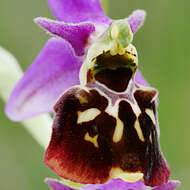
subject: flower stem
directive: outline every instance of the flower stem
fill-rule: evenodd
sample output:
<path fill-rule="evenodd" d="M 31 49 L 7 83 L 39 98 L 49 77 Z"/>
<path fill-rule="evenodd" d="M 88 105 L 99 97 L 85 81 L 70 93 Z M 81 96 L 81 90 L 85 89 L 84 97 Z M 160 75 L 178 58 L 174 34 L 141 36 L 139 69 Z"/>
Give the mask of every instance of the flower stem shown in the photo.
<path fill-rule="evenodd" d="M 18 80 L 22 77 L 23 73 L 16 59 L 8 52 L 4 49 L 0 47 L 0 98 L 6 103 L 12 90 Z M 40 145 L 45 149 L 47 146 L 49 142 L 51 134 L 51 129 L 52 121 L 51 117 L 47 114 L 42 116 L 36 117 L 32 119 L 21 122 L 21 123 L 24 127 Z"/>
<path fill-rule="evenodd" d="M 32 119 L 21 122 L 24 127 L 37 142 L 45 149 L 46 149 L 50 141 L 51 135 L 52 118 L 47 114 L 41 116 L 39 116 Z"/>

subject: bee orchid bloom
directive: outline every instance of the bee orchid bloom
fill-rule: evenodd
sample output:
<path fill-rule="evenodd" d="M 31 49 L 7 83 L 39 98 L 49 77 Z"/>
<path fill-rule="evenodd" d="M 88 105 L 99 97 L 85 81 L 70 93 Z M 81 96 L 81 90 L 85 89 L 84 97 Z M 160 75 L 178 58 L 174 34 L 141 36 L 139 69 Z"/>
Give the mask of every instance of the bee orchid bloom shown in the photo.
<path fill-rule="evenodd" d="M 50 8 L 59 21 L 55 21 L 45 18 L 38 18 L 34 21 L 50 34 L 55 36 L 49 40 L 37 58 L 25 73 L 12 92 L 6 107 L 6 113 L 12 120 L 19 121 L 47 112 L 55 114 L 51 141 L 45 153 L 45 163 L 59 176 L 77 183 L 90 184 L 103 184 L 114 178 L 118 178 L 128 182 L 136 182 L 141 180 L 145 185 L 155 187 L 167 183 L 170 175 L 168 165 L 161 151 L 159 143 L 159 129 L 156 106 L 158 90 L 150 88 L 138 70 L 138 57 L 136 49 L 132 44 L 134 34 L 144 22 L 145 12 L 141 10 L 134 11 L 128 18 L 120 20 L 112 20 L 104 14 L 99 0 L 48 0 Z M 105 186 L 100 186 L 103 190 Z"/>

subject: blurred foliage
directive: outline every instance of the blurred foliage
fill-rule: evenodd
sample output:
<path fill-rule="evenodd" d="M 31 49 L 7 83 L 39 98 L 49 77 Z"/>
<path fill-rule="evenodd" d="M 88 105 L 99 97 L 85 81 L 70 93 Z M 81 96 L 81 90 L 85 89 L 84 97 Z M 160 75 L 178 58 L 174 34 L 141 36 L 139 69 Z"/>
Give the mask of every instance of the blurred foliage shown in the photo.
<path fill-rule="evenodd" d="M 160 138 L 163 151 L 170 165 L 172 173 L 172 178 L 181 180 L 182 184 L 179 189 L 183 190 L 187 190 L 190 185 L 189 175 L 190 165 L 190 126 L 189 128 L 190 120 L 190 86 L 190 52 L 190 24 L 188 24 L 188 18 L 190 18 L 190 2 L 184 0 L 180 1 L 166 0 L 153 1 L 147 0 L 135 0 L 131 1 L 127 0 L 109 0 L 108 14 L 113 18 L 122 18 L 127 16 L 135 9 L 145 9 L 147 12 L 147 19 L 144 26 L 135 36 L 134 43 L 137 48 L 139 56 L 139 65 L 144 75 L 153 87 L 158 88 L 160 101 L 159 108 L 159 117 L 161 132 Z M 43 181 L 45 177 L 54 177 L 53 173 L 43 165 L 43 155 L 44 151 L 22 127 L 19 123 L 14 123 L 8 120 L 3 112 L 4 106 L 3 102 L 0 102 L 0 179 L 0 189 L 5 190 L 19 189 L 20 190 L 35 190 L 33 189 L 45 190 L 49 189 Z M 4 47 L 15 55 L 24 70 L 30 65 L 44 45 L 46 41 L 49 37 L 40 29 L 34 24 L 33 19 L 39 16 L 54 18 L 53 17 L 47 5 L 46 1 L 38 0 L 29 1 L 23 0 L 16 1 L 12 0 L 0 0 L 0 17 L 1 21 L 0 34 L 0 45 Z"/>

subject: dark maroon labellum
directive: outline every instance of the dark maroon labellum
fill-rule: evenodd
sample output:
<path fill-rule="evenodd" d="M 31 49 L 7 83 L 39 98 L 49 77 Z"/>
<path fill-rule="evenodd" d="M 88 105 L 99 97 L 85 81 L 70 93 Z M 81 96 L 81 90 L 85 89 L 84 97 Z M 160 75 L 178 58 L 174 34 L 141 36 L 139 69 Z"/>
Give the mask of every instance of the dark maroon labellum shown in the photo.
<path fill-rule="evenodd" d="M 147 87 L 139 86 L 134 82 L 133 77 L 136 70 L 138 61 L 133 46 L 129 46 L 128 51 L 121 55 L 113 55 L 109 52 L 104 52 L 92 60 L 92 64 L 85 70 L 84 75 L 86 82 L 84 86 L 78 86 L 70 88 L 59 100 L 54 108 L 56 113 L 53 125 L 53 132 L 51 141 L 45 155 L 45 164 L 52 168 L 57 175 L 75 182 L 91 184 L 98 183 L 104 183 L 113 178 L 120 178 L 126 181 L 133 182 L 142 179 L 147 186 L 157 186 L 167 182 L 169 178 L 170 172 L 167 163 L 164 158 L 160 149 L 159 141 L 157 113 L 155 103 L 157 100 L 157 90 Z"/>
<path fill-rule="evenodd" d="M 166 162 L 160 150 L 157 128 L 158 123 L 155 102 L 155 98 L 157 95 L 157 91 L 150 88 L 144 89 L 131 82 L 132 87 L 130 91 L 119 93 L 110 90 L 105 86 L 97 82 L 89 82 L 85 88 L 78 87 L 74 87 L 69 90 L 60 98 L 55 107 L 56 115 L 54 121 L 52 138 L 45 155 L 45 164 L 54 170 L 57 175 L 75 182 L 84 183 L 104 183 L 113 177 L 114 169 L 118 169 L 124 173 L 143 173 L 143 179 L 146 185 L 153 186 L 160 185 L 168 181 L 169 175 L 169 170 Z"/>

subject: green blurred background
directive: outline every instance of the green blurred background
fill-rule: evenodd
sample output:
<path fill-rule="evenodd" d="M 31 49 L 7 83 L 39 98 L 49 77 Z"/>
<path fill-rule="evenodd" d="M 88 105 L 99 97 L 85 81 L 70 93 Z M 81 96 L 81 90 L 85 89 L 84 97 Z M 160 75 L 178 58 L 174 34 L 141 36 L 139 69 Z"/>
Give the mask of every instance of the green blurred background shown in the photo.
<path fill-rule="evenodd" d="M 144 75 L 153 87 L 158 88 L 160 101 L 159 108 L 159 117 L 161 132 L 161 141 L 162 149 L 170 165 L 173 179 L 177 179 L 181 180 L 182 184 L 179 189 L 184 190 L 188 190 L 190 186 L 189 174 L 190 166 L 190 82 L 190 26 L 189 22 L 190 14 L 189 8 L 190 2 L 186 0 L 176 1 L 178 0 L 161 0 L 157 1 L 151 0 L 109 0 L 108 14 L 113 18 L 122 18 L 127 16 L 135 9 L 139 8 L 147 10 L 147 18 L 144 26 L 135 36 L 134 43 L 138 49 L 140 68 Z M 0 190 L 48 190 L 47 185 L 43 182 L 45 177 L 55 177 L 51 171 L 43 165 L 43 155 L 44 151 L 19 123 L 14 123 L 8 120 L 4 113 L 4 103 L 0 100 Z M 31 64 L 49 37 L 32 22 L 35 17 L 41 16 L 53 18 L 45 0 L 20 0 L 16 1 L 12 0 L 0 0 L 0 45 L 9 50 L 18 60 L 24 71 Z"/>

